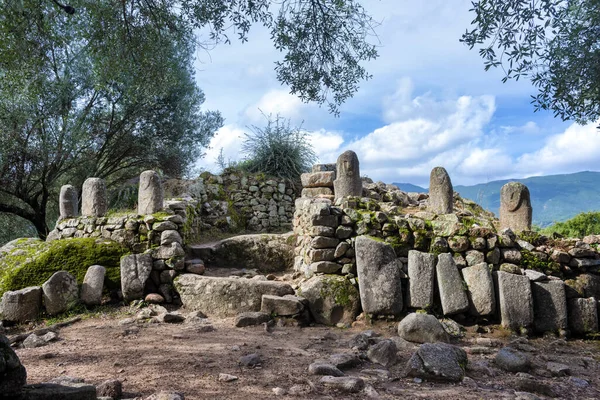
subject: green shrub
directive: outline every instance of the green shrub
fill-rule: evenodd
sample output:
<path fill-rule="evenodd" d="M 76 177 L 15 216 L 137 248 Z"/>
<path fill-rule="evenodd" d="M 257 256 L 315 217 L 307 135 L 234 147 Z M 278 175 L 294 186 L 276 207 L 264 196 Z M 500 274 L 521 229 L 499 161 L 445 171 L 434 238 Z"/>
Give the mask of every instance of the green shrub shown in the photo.
<path fill-rule="evenodd" d="M 308 133 L 299 127 L 291 127 L 290 121 L 277 115 L 274 120 L 271 115 L 264 117 L 268 120 L 266 127 L 260 128 L 255 126 L 251 127 L 252 133 L 246 135 L 241 149 L 246 154 L 246 159 L 235 166 L 249 172 L 257 173 L 261 172 L 267 175 L 293 180 L 298 180 L 301 173 L 309 171 L 317 159 L 309 139 Z"/>
<path fill-rule="evenodd" d="M 82 283 L 85 274 L 91 265 L 101 265 L 106 268 L 105 287 L 109 289 L 117 288 L 120 284 L 120 258 L 129 251 L 117 243 L 109 240 L 90 238 L 73 238 L 46 242 L 30 242 L 14 249 L 7 255 L 0 259 L 0 295 L 6 291 L 21 289 L 30 286 L 40 286 L 56 272 L 63 270 L 68 271 L 76 277 L 78 282 Z"/>
<path fill-rule="evenodd" d="M 577 238 L 582 238 L 585 236 L 596 234 L 600 234 L 600 212 L 585 212 L 577 215 L 571 219 L 563 222 L 558 222 L 542 230 L 541 233 L 548 236 L 551 236 L 556 233 L 564 237 Z"/>

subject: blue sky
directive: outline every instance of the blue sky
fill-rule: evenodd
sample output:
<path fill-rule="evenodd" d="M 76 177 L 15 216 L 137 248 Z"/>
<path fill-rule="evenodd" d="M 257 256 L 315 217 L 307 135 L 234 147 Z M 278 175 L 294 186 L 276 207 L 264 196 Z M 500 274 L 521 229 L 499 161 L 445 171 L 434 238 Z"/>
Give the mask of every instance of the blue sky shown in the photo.
<path fill-rule="evenodd" d="M 476 50 L 470 50 L 458 40 L 473 18 L 470 1 L 456 0 L 363 0 L 362 4 L 381 25 L 376 29 L 379 58 L 364 65 L 374 78 L 362 83 L 357 94 L 341 107 L 339 118 L 329 114 L 326 107 L 302 103 L 275 79 L 274 64 L 282 55 L 272 47 L 268 32 L 258 26 L 252 30 L 247 43 L 221 44 L 208 52 L 197 51 L 196 79 L 206 96 L 205 108 L 221 110 L 226 124 L 217 132 L 198 167 L 218 172 L 215 161 L 222 147 L 226 158 L 233 161 L 243 157 L 240 151 L 243 134 L 252 125 L 263 126 L 266 122 L 261 112 L 281 115 L 310 132 L 312 142 L 321 162 L 335 162 L 337 155 L 348 149 L 356 151 L 360 159 L 361 174 L 386 182 L 406 182 L 427 186 L 430 170 L 439 165 L 447 169 L 454 184 L 484 183 L 491 180 L 596 170 L 600 160 L 600 135 L 595 124 L 581 126 L 555 118 L 548 112 L 534 113 L 529 97 L 536 92 L 528 81 L 502 83 L 502 70 L 484 71 L 483 64 Z"/>

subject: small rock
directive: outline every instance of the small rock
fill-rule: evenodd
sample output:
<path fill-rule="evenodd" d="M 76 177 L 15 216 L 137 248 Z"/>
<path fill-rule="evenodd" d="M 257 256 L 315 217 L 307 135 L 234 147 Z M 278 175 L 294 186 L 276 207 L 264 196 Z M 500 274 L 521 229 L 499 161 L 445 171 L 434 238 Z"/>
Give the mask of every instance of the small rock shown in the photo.
<path fill-rule="evenodd" d="M 366 385 L 363 391 L 365 395 L 369 398 L 373 398 L 377 399 L 380 397 L 379 393 L 375 390 L 373 386 L 369 385 Z"/>
<path fill-rule="evenodd" d="M 162 391 L 160 392 L 152 395 L 146 398 L 146 400 L 184 400 L 184 395 L 180 393 L 176 392 Z"/>
<path fill-rule="evenodd" d="M 262 312 L 244 312 L 236 316 L 235 323 L 235 327 L 244 327 L 258 325 L 265 323 L 271 320 L 270 314 Z"/>
<path fill-rule="evenodd" d="M 275 387 L 277 388 L 273 388 L 272 391 L 276 396 L 283 396 L 287 394 L 287 391 L 284 389 L 280 387 Z"/>
<path fill-rule="evenodd" d="M 390 378 L 390 373 L 388 370 L 380 369 L 364 369 L 359 372 L 363 375 L 372 376 L 376 377 L 380 379 L 387 380 Z"/>
<path fill-rule="evenodd" d="M 509 372 L 526 372 L 531 368 L 531 363 L 527 355 L 515 349 L 509 347 L 505 347 L 500 349 L 495 358 L 495 363 L 502 369 Z"/>
<path fill-rule="evenodd" d="M 552 375 L 557 377 L 560 376 L 565 376 L 570 374 L 570 367 L 564 364 L 553 362 L 548 362 L 546 365 L 546 369 L 551 372 Z"/>
<path fill-rule="evenodd" d="M 344 392 L 351 393 L 358 393 L 363 389 L 365 385 L 364 381 L 360 378 L 352 377 L 343 377 L 327 376 L 323 376 L 319 382 L 324 385 Z"/>
<path fill-rule="evenodd" d="M 582 388 L 587 387 L 589 386 L 589 382 L 586 380 L 579 378 L 575 377 L 571 377 L 570 379 L 569 377 L 569 382 L 573 384 L 578 387 Z"/>
<path fill-rule="evenodd" d="M 159 321 L 165 323 L 181 323 L 185 321 L 185 317 L 179 314 L 173 313 L 168 313 L 170 312 L 159 315 Z"/>
<path fill-rule="evenodd" d="M 396 355 L 397 351 L 396 344 L 391 340 L 387 339 L 381 341 L 373 346 L 368 350 L 367 356 L 371 362 L 383 365 L 385 367 L 389 367 L 395 364 L 397 359 Z"/>
<path fill-rule="evenodd" d="M 464 350 L 458 347 L 444 343 L 425 343 L 416 351 L 408 362 L 406 368 L 407 376 L 432 380 L 456 382 L 460 382 L 464 376 L 466 366 L 468 361 L 467 356 Z"/>
<path fill-rule="evenodd" d="M 247 367 L 255 367 L 261 364 L 262 362 L 260 355 L 256 353 L 251 353 L 253 354 L 246 355 L 241 357 L 239 361 L 240 365 Z"/>
<path fill-rule="evenodd" d="M 340 377 L 344 376 L 344 373 L 335 366 L 333 365 L 321 362 L 314 362 L 308 366 L 308 370 L 309 374 L 314 375 L 325 375 L 329 376 Z"/>
<path fill-rule="evenodd" d="M 218 381 L 223 382 L 230 382 L 238 380 L 238 377 L 236 376 L 224 373 L 220 373 L 218 377 Z"/>
<path fill-rule="evenodd" d="M 339 369 L 351 368 L 361 363 L 361 361 L 356 355 L 348 353 L 338 353 L 330 356 L 329 359 L 330 363 Z"/>
<path fill-rule="evenodd" d="M 114 399 L 119 399 L 122 395 L 122 382 L 116 379 L 112 379 L 103 382 L 96 387 L 97 392 L 97 396 L 110 397 Z"/>
<path fill-rule="evenodd" d="M 149 293 L 145 298 L 145 302 L 152 304 L 161 304 L 165 302 L 165 301 L 164 297 L 159 294 L 155 293 Z"/>
<path fill-rule="evenodd" d="M 441 324 L 435 316 L 422 313 L 411 313 L 404 318 L 398 325 L 398 335 L 407 341 L 421 343 L 448 342 L 448 335 Z"/>

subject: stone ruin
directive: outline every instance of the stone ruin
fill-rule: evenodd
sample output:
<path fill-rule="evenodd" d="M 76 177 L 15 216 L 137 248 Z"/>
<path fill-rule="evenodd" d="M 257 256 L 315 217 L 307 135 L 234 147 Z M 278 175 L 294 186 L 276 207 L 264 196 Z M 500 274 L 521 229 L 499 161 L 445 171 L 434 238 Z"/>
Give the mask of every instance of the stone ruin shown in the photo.
<path fill-rule="evenodd" d="M 500 222 L 473 202 L 454 192 L 448 172 L 439 166 L 431 172 L 430 194 L 405 193 L 392 185 L 360 179 L 358 157 L 351 151 L 340 155 L 337 164 L 315 164 L 311 173 L 302 174 L 302 197 L 295 200 L 292 235 L 251 235 L 200 246 L 186 243 L 185 227 L 196 218 L 187 199 L 164 200 L 160 182 L 151 170 L 142 174 L 138 212 L 146 211 L 154 214 L 106 218 L 106 192 L 102 180 L 88 178 L 82 193 L 82 217 L 72 218 L 78 214 L 75 189 L 64 186 L 60 199 L 61 218 L 48 240 L 76 237 L 106 238 L 126 244 L 133 253 L 121 259 L 121 288 L 123 300 L 167 301 L 185 305 L 186 310 L 217 317 L 236 317 L 236 327 L 268 322 L 273 315 L 303 325 L 311 322 L 349 327 L 362 311 L 364 318 L 399 318 L 398 333 L 403 339 L 423 343 L 449 340 L 447 332 L 431 313 L 468 323 L 500 322 L 504 328 L 523 333 L 556 334 L 563 336 L 595 334 L 599 331 L 597 301 L 600 297 L 600 235 L 576 239 L 554 240 L 530 232 L 532 211 L 528 188 L 519 183 L 509 183 L 502 189 Z M 21 322 L 34 319 L 43 307 L 51 314 L 62 312 L 78 300 L 88 305 L 101 304 L 105 267 L 91 265 L 81 287 L 65 270 L 55 273 L 44 285 L 3 294 L 0 311 L 4 320 Z M 449 354 L 457 357 L 456 369 L 442 378 L 452 381 L 462 380 L 467 355 L 444 343 L 423 344 L 407 365 L 408 376 L 429 376 L 438 380 L 437 371 L 424 373 L 427 353 Z M 273 275 L 213 276 L 204 276 L 206 262 L 231 269 L 231 263 L 256 266 L 260 272 L 288 273 L 283 276 Z M 292 195 L 275 183 L 247 184 L 255 202 L 251 207 L 270 204 L 263 194 L 279 194 L 277 200 Z M 271 210 L 282 217 L 286 207 Z M 387 339 L 374 347 L 392 346 Z M 377 356 L 371 348 L 369 358 L 374 360 Z"/>

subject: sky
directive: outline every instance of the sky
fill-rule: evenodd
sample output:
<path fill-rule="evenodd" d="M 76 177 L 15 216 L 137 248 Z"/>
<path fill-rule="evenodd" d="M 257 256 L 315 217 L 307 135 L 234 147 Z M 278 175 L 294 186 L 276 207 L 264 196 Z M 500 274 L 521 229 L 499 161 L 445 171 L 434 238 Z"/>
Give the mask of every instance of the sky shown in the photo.
<path fill-rule="evenodd" d="M 282 56 L 271 44 L 268 31 L 254 26 L 246 43 L 220 44 L 210 51 L 198 50 L 196 64 L 196 81 L 206 96 L 205 109 L 220 110 L 226 121 L 213 138 L 197 167 L 219 173 L 216 161 L 221 149 L 227 161 L 240 161 L 244 156 L 241 150 L 242 139 L 251 126 L 265 126 L 265 114 L 279 114 L 307 131 L 321 163 L 334 163 L 340 153 L 350 149 L 358 153 L 361 174 L 376 181 L 410 183 L 427 187 L 431 168 L 445 166 L 454 185 L 467 185 L 505 179 L 577 172 L 587 170 L 600 170 L 600 134 L 595 123 L 583 126 L 557 119 L 549 112 L 535 112 L 530 102 L 535 90 L 528 80 L 501 82 L 503 71 L 496 68 L 486 72 L 476 49 L 471 50 L 458 41 L 474 17 L 469 0 L 364 0 L 360 2 L 379 24 L 372 40 L 378 47 L 379 59 L 364 64 L 372 79 L 361 82 L 358 92 L 341 107 L 339 117 L 329 114 L 327 107 L 303 103 L 275 79 L 274 64 Z"/>

